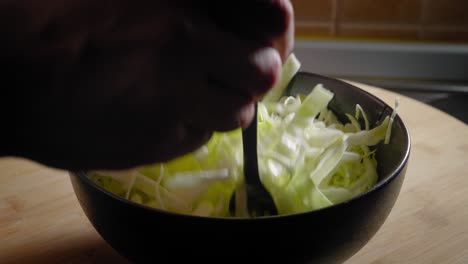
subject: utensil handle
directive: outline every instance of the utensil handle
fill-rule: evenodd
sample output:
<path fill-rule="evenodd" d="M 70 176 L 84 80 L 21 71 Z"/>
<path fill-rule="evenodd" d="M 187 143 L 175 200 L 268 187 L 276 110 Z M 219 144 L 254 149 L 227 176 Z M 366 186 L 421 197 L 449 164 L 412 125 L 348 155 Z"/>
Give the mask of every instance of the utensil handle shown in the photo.
<path fill-rule="evenodd" d="M 257 115 L 258 107 L 257 103 L 255 103 L 254 110 L 254 117 L 250 125 L 246 129 L 242 131 L 243 148 L 244 164 L 244 171 L 246 184 L 261 185 L 258 168 L 258 155 L 257 148 L 258 150 L 257 141 L 257 127 L 258 119 Z"/>

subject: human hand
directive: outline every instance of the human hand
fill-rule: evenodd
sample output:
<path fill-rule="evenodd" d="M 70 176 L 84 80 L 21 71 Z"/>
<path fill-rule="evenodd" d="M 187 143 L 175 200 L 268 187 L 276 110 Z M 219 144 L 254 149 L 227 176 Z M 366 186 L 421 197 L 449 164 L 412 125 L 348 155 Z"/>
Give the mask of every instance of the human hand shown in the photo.
<path fill-rule="evenodd" d="M 291 51 L 293 44 L 293 16 L 290 1 L 275 1 L 259 0 L 235 2 L 227 9 L 214 1 L 212 6 L 202 8 L 192 5 L 194 1 L 77 1 L 57 2 L 50 0 L 35 6 L 34 1 L 11 1 L 19 6 L 26 19 L 14 21 L 15 34 L 1 27 L 9 41 L 3 44 L 2 65 L 10 65 L 8 71 L 18 87 L 12 93 L 12 108 L 15 112 L 13 145 L 11 154 L 27 157 L 50 166 L 67 169 L 121 169 L 174 158 L 195 149 L 207 141 L 213 131 L 225 131 L 246 126 L 252 121 L 253 103 L 269 89 L 279 77 L 282 63 Z M 8 9 L 0 7 L 1 13 Z"/>

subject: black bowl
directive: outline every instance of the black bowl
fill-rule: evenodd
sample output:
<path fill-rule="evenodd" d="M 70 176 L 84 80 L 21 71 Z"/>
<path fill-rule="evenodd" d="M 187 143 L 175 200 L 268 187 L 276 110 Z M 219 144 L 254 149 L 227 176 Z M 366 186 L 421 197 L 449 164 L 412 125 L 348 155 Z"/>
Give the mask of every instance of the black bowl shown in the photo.
<path fill-rule="evenodd" d="M 100 187 L 87 178 L 86 172 L 71 172 L 71 181 L 77 197 L 85 213 L 99 234 L 121 255 L 136 263 L 188 263 L 185 261 L 202 261 L 202 263 L 220 263 L 229 262 L 244 263 L 260 261 L 264 263 L 341 263 L 348 259 L 363 247 L 374 235 L 382 225 L 391 211 L 398 196 L 404 179 L 410 152 L 410 137 L 405 125 L 397 114 L 393 123 L 391 143 L 387 145 L 379 144 L 377 153 L 379 180 L 376 186 L 353 199 L 319 210 L 297 214 L 251 219 L 198 217 L 167 212 L 140 205 L 116 196 Z M 309 91 L 319 82 L 336 95 L 329 106 L 337 113 L 342 112 L 354 113 L 355 104 L 359 103 L 367 112 L 368 118 L 374 123 L 391 114 L 393 109 L 378 98 L 356 87 L 341 81 L 309 73 L 300 72 L 294 79 L 288 90 L 289 95 Z"/>

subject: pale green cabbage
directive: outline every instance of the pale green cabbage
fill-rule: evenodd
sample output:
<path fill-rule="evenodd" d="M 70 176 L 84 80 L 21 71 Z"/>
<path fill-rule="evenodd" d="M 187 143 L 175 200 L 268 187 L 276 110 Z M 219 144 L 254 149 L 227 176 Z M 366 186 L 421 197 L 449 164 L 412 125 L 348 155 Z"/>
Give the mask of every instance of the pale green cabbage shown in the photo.
<path fill-rule="evenodd" d="M 355 115 L 346 114 L 350 122 L 344 123 L 339 122 L 335 114 L 326 107 L 335 95 L 320 84 L 316 85 L 310 94 L 282 97 L 282 92 L 299 68 L 300 64 L 293 53 L 285 64 L 281 81 L 258 104 L 259 169 L 262 182 L 272 195 L 280 215 L 314 210 L 345 201 L 373 187 L 378 180 L 376 154 L 370 148 L 382 141 L 389 143 L 390 129 L 395 113 L 387 117 L 378 126 L 371 128 L 365 112 L 360 105 L 356 105 Z M 89 174 L 91 179 L 99 185 L 115 194 L 141 204 L 173 212 L 193 215 L 223 217 L 245 216 L 245 209 L 238 205 L 234 214 L 229 209 L 229 203 L 235 192 L 243 188 L 243 162 L 241 129 L 228 132 L 215 133 L 205 145 L 195 151 L 168 162 L 149 165 L 126 171 L 94 171 Z M 361 117 L 365 123 L 364 129 L 359 125 Z"/>

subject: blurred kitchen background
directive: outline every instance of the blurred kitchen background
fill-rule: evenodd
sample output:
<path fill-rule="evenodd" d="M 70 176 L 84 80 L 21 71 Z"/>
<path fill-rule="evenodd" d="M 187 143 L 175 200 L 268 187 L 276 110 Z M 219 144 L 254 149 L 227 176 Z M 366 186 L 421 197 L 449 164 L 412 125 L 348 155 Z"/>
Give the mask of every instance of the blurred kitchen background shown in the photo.
<path fill-rule="evenodd" d="M 296 54 L 303 64 L 303 70 L 338 78 L 361 82 L 391 90 L 411 97 L 440 109 L 468 124 L 468 0 L 292 0 L 295 9 L 296 21 Z"/>

